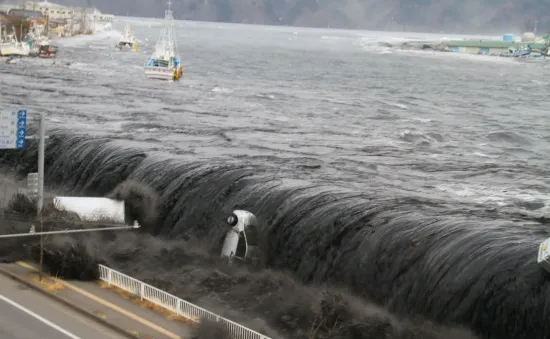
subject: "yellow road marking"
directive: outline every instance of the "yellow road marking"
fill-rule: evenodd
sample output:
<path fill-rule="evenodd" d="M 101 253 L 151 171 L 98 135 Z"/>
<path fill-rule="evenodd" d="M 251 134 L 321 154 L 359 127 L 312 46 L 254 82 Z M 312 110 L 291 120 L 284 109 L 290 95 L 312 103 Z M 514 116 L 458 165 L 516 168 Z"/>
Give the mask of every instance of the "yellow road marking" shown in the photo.
<path fill-rule="evenodd" d="M 97 316 L 103 319 L 107 319 L 107 318 L 106 314 L 100 311 L 93 311 L 92 313 Z"/>
<path fill-rule="evenodd" d="M 53 277 L 49 277 L 54 280 L 58 282 L 80 294 L 103 305 L 128 317 L 148 327 L 173 339 L 182 339 L 181 337 L 161 327 L 138 316 L 115 305 L 95 295 L 73 285 L 63 280 Z M 37 268 L 27 263 L 18 261 L 17 264 L 23 267 L 35 271 L 39 270 Z"/>

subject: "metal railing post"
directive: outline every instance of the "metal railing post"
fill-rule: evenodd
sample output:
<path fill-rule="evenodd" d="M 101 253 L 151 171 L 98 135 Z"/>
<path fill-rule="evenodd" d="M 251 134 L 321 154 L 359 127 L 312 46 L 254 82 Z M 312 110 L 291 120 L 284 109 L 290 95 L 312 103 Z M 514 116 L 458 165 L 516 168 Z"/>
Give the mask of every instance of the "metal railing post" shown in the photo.
<path fill-rule="evenodd" d="M 150 300 L 160 306 L 173 311 L 172 300 L 176 299 L 176 313 L 181 316 L 185 317 L 198 322 L 197 317 L 200 319 L 206 316 L 210 319 L 215 319 L 215 321 L 224 323 L 230 332 L 238 339 L 258 338 L 259 339 L 271 339 L 271 338 L 211 312 L 177 297 L 172 295 L 131 277 L 102 265 L 99 265 L 107 271 L 107 277 L 100 276 L 102 280 L 106 280 L 109 285 L 113 285 L 127 291 L 132 293 L 137 296 L 138 292 L 141 300 L 145 299 L 145 286 L 149 286 L 154 293 L 150 295 Z M 113 274 L 118 274 L 119 278 L 116 283 L 113 279 Z M 139 283 L 139 292 L 135 288 L 135 283 Z M 129 285 L 128 281 L 133 282 Z M 185 312 L 182 306 L 185 306 Z M 159 297 L 162 295 L 164 298 Z"/>

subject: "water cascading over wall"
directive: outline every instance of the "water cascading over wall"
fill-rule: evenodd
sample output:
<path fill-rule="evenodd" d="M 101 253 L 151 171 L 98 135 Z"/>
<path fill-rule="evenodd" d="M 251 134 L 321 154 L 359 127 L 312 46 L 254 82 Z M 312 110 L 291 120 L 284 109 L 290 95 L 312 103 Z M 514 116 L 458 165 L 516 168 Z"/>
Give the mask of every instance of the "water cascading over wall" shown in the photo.
<path fill-rule="evenodd" d="M 494 213 L 460 207 L 451 209 L 442 203 L 410 197 L 382 197 L 363 192 L 349 192 L 338 188 L 309 185 L 295 186 L 285 184 L 284 179 L 275 177 L 262 167 L 250 166 L 242 167 L 217 163 L 184 163 L 177 160 L 150 156 L 139 150 L 122 147 L 119 142 L 66 134 L 62 131 L 52 131 L 47 142 L 46 167 L 46 182 L 69 193 L 103 196 L 125 180 L 139 181 L 156 190 L 160 197 L 162 209 L 158 221 L 144 227 L 151 233 L 172 238 L 195 236 L 205 238 L 218 232 L 227 213 L 237 208 L 250 210 L 265 222 L 268 238 L 266 252 L 268 266 L 292 271 L 305 282 L 329 282 L 342 285 L 400 314 L 422 315 L 444 324 L 459 323 L 469 326 L 486 338 L 513 339 L 545 338 L 550 336 L 550 326 L 547 320 L 550 314 L 550 276 L 536 265 L 537 245 L 550 233 L 540 224 L 519 223 L 497 218 Z M 0 164 L 13 166 L 22 175 L 36 170 L 37 145 L 31 142 L 25 150 L 0 153 Z"/>

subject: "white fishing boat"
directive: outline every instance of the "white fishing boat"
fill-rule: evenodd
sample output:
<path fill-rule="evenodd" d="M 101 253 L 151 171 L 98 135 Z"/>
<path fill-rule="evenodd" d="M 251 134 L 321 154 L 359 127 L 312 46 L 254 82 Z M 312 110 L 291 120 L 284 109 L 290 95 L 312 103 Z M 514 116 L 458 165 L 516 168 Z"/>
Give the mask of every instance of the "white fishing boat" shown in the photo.
<path fill-rule="evenodd" d="M 171 8 L 171 1 L 169 1 L 168 8 L 165 12 L 165 19 L 161 34 L 156 44 L 155 49 L 145 66 L 145 74 L 147 78 L 163 80 L 179 80 L 183 73 L 183 67 L 181 66 L 180 59 L 177 48 L 177 44 L 173 28 L 174 24 L 173 15 Z"/>
<path fill-rule="evenodd" d="M 0 50 L 0 54 L 3 56 L 9 56 L 13 55 L 24 56 L 29 56 L 30 52 L 30 47 L 26 44 L 18 42 L 17 42 L 1 48 Z"/>
<path fill-rule="evenodd" d="M 116 47 L 117 48 L 121 51 L 128 51 L 132 49 L 139 51 L 139 49 L 138 44 L 132 33 L 131 28 L 129 24 L 127 24 L 124 29 L 124 31 L 122 34 Z"/>

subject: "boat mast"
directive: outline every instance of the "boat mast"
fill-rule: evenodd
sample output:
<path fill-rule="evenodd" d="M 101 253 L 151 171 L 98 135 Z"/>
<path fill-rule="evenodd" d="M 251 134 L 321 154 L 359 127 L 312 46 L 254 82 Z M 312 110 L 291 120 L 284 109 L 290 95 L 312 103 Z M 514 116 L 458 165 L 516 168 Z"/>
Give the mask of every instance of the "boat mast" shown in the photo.
<path fill-rule="evenodd" d="M 168 2 L 168 9 L 165 10 L 164 25 L 161 39 L 163 46 L 163 48 L 170 57 L 174 57 L 177 56 L 177 48 L 173 22 L 174 21 L 172 7 L 171 9 L 172 1 L 170 0 Z"/>
<path fill-rule="evenodd" d="M 177 46 L 173 26 L 173 13 L 171 7 L 173 1 L 169 0 L 168 5 L 168 9 L 165 10 L 165 16 L 163 22 L 163 26 L 161 30 L 159 38 L 157 41 L 153 55 L 155 59 L 165 60 L 169 60 L 175 57 L 178 57 L 177 52 Z"/>
<path fill-rule="evenodd" d="M 174 21 L 173 12 L 171 7 L 172 3 L 172 0 L 168 0 L 168 9 L 166 12 L 166 20 L 168 21 L 169 39 L 170 43 L 171 41 L 171 52 L 174 57 L 178 56 L 177 55 L 178 50 L 177 45 L 177 40 L 175 34 L 174 25 Z"/>
<path fill-rule="evenodd" d="M 172 1 L 170 0 L 168 2 L 168 8 L 169 9 L 165 10 L 165 19 L 168 20 L 172 20 L 173 18 L 173 11 L 171 9 Z"/>

